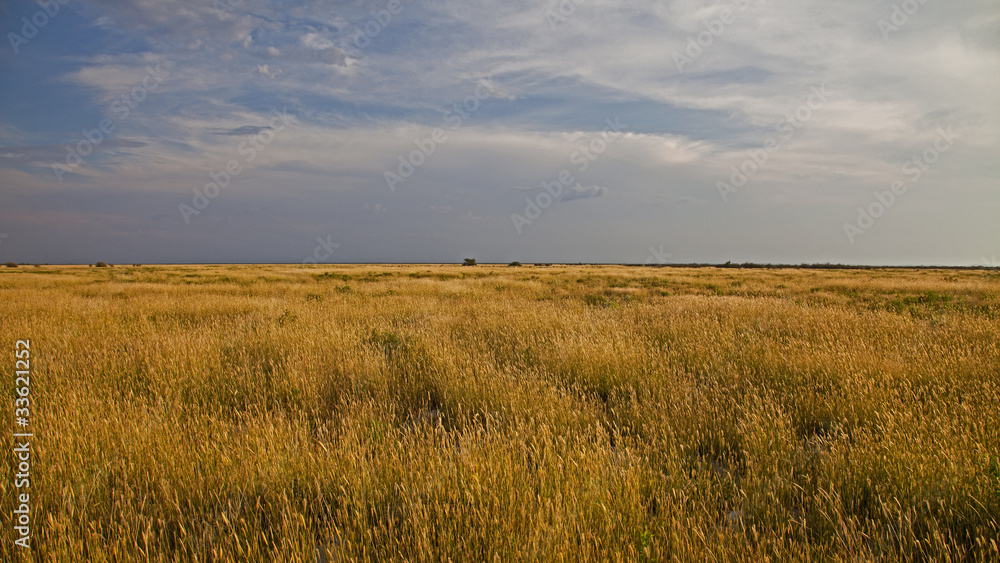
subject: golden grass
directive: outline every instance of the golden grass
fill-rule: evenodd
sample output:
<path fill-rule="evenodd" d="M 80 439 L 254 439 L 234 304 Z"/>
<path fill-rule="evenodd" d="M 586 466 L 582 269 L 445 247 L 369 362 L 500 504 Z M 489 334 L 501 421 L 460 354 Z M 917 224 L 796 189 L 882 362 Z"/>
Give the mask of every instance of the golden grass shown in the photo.
<path fill-rule="evenodd" d="M 12 352 L 17 338 L 32 341 L 34 561 L 883 561 L 910 560 L 996 561 L 1000 526 L 1000 275 L 986 272 L 675 269 L 605 267 L 279 266 L 204 266 L 200 267 L 22 268 L 0 270 L 0 347 Z M 11 512 L 3 510 L 3 560 L 26 555 L 12 545 Z M 3 455 L 3 496 L 12 499 L 13 456 Z M 7 352 L 7 390 L 13 394 L 13 355 Z M 2 414 L 7 429 L 14 425 L 10 407 Z"/>

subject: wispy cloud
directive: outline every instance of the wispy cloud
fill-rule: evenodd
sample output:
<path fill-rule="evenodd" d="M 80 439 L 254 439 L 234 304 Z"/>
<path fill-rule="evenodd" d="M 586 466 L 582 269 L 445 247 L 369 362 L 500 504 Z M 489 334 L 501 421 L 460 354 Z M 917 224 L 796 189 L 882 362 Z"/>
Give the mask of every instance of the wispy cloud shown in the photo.
<path fill-rule="evenodd" d="M 567 201 L 599 197 L 603 197 L 608 193 L 608 189 L 606 187 L 598 186 L 592 186 L 584 187 L 578 184 L 578 185 L 567 188 L 561 197 L 556 201 Z"/>
<path fill-rule="evenodd" d="M 273 129 L 269 126 L 255 126 L 248 125 L 226 130 L 217 130 L 213 132 L 217 135 L 230 136 L 245 136 L 256 135 L 263 131 Z"/>

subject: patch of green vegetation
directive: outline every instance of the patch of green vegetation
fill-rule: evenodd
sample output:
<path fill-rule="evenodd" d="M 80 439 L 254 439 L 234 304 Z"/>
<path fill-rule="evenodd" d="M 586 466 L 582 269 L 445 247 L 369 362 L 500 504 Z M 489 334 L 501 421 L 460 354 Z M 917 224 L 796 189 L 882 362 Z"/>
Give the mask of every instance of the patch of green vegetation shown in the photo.
<path fill-rule="evenodd" d="M 372 346 L 379 350 L 390 360 L 398 353 L 406 348 L 407 342 L 404 338 L 391 331 L 373 329 L 368 337 L 365 341 L 368 345 Z"/>
<path fill-rule="evenodd" d="M 639 300 L 636 296 L 628 294 L 604 294 L 596 293 L 594 294 L 588 294 L 584 296 L 584 302 L 589 306 L 605 308 L 615 308 L 622 304 L 633 302 Z"/>
<path fill-rule="evenodd" d="M 326 272 L 316 276 L 316 281 L 328 281 L 332 280 L 349 281 L 353 278 L 349 275 L 340 273 L 332 272 Z"/>
<path fill-rule="evenodd" d="M 382 278 L 393 277 L 394 274 L 390 272 L 375 272 L 368 275 L 364 276 L 358 278 L 358 281 L 365 282 L 373 282 L 380 281 Z"/>
<path fill-rule="evenodd" d="M 295 322 L 299 316 L 286 308 L 281 315 L 276 319 L 278 324 L 283 326 Z"/>
<path fill-rule="evenodd" d="M 440 273 L 423 273 L 415 272 L 408 275 L 408 277 L 415 279 L 431 279 L 442 280 L 465 279 L 466 275 L 462 274 Z M 480 275 L 475 277 L 481 277 Z"/>
<path fill-rule="evenodd" d="M 667 287 L 669 284 L 668 280 L 658 278 L 650 277 L 643 277 L 636 280 L 639 285 L 645 288 L 649 288 L 651 289 L 663 287 Z"/>
<path fill-rule="evenodd" d="M 598 294 L 589 294 L 584 296 L 584 301 L 587 305 L 606 308 L 617 306 L 617 303 L 613 300 L 604 295 Z"/>
<path fill-rule="evenodd" d="M 887 302 L 885 306 L 888 310 L 899 313 L 909 312 L 912 313 L 928 309 L 933 310 L 938 310 L 946 308 L 953 302 L 953 296 L 939 293 L 934 291 L 930 291 L 923 294 L 907 296 L 900 296 Z"/>

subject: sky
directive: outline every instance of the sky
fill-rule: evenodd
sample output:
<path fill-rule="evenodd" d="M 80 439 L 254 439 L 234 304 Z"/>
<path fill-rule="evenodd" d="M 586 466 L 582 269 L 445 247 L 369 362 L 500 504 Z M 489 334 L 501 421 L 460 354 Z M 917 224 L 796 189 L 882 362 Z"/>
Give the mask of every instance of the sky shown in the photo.
<path fill-rule="evenodd" d="M 1000 265 L 1000 4 L 993 0 L 820 1 L 816 0 L 426 0 L 324 1 L 312 0 L 49 0 L 0 3 L 0 263 L 321 263 L 384 262 L 454 263 L 471 256 L 481 263 L 532 262 L 689 263 L 832 263 L 890 265 Z"/>

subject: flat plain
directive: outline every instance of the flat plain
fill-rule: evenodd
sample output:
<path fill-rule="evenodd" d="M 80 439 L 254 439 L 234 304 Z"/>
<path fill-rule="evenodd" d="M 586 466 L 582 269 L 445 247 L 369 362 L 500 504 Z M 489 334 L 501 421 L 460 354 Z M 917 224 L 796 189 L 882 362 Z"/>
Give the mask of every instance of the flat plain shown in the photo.
<path fill-rule="evenodd" d="M 0 268 L 0 339 L 8 398 L 14 396 L 15 341 L 31 341 L 32 559 L 47 561 L 997 561 L 1000 532 L 1000 273 L 987 271 L 676 268 L 597 266 L 242 266 L 32 267 Z M 15 457 L 3 454 L 2 560 L 29 559 L 12 538 Z M 13 405 L 2 410 L 4 428 L 15 426 Z"/>

